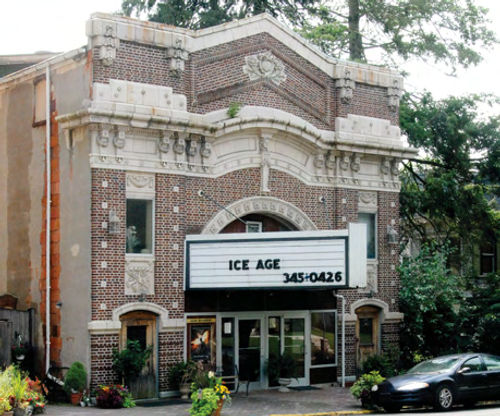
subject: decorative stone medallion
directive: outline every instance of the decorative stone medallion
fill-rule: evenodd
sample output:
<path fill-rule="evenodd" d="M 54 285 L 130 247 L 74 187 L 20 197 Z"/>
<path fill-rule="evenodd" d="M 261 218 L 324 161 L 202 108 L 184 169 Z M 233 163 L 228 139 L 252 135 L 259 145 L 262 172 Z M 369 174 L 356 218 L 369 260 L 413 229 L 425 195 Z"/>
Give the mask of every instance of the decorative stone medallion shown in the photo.
<path fill-rule="evenodd" d="M 125 268 L 125 295 L 154 295 L 154 260 L 150 258 L 141 259 L 137 258 L 127 258 Z"/>
<path fill-rule="evenodd" d="M 277 85 L 286 80 L 285 68 L 283 63 L 269 51 L 267 52 L 245 57 L 246 64 L 243 67 L 243 72 L 248 75 L 251 81 L 262 79 L 268 79 Z"/>

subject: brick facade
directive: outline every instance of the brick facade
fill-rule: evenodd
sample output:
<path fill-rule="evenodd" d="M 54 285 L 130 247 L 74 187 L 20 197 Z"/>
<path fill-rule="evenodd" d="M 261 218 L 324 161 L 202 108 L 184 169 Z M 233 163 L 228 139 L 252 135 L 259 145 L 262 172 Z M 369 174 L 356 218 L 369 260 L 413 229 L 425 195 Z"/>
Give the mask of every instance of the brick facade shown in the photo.
<path fill-rule="evenodd" d="M 295 311 L 310 314 L 310 310 L 336 310 L 340 323 L 341 305 L 329 287 L 316 291 L 297 290 L 283 291 L 218 290 L 195 293 L 184 288 L 185 267 L 184 246 L 187 235 L 241 230 L 224 217 L 224 209 L 251 198 L 278 201 L 281 211 L 251 210 L 244 215 L 261 215 L 280 224 L 280 220 L 298 230 L 347 230 L 367 204 L 376 216 L 377 256 L 367 264 L 375 277 L 370 284 L 336 291 L 346 297 L 346 375 L 355 376 L 358 365 L 357 307 L 369 305 L 377 309 L 381 327 L 378 335 L 381 351 L 398 342 L 398 302 L 399 280 L 396 268 L 399 256 L 398 246 L 387 241 L 388 226 L 399 232 L 398 163 L 409 154 L 400 139 L 397 104 L 402 78 L 386 69 L 333 60 L 320 54 L 268 16 L 255 17 L 197 33 L 113 16 L 94 15 L 88 25 L 91 92 L 89 107 L 60 117 L 61 127 L 69 137 L 82 137 L 88 141 L 91 186 L 90 241 L 91 260 L 90 355 L 92 386 L 113 381 L 111 366 L 111 349 L 123 346 L 130 314 L 141 310 L 156 316 L 153 340 L 158 392 L 168 394 L 168 368 L 188 355 L 187 316 L 209 314 L 220 319 L 225 312 L 258 312 L 262 315 L 270 310 Z M 127 198 L 142 199 L 153 201 L 153 252 L 127 253 Z M 234 115 L 228 114 L 228 108 L 236 102 L 242 106 Z M 341 344 L 339 327 L 336 347 L 339 367 Z M 110 232 L 112 219 L 119 230 Z"/>

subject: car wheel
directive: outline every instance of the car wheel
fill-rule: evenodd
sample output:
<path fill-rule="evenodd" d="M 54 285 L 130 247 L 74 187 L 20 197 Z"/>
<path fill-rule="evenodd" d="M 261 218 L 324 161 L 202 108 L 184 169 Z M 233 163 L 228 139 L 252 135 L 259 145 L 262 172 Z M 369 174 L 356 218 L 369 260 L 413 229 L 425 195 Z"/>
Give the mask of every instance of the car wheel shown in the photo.
<path fill-rule="evenodd" d="M 394 405 L 385 405 L 383 406 L 384 410 L 388 413 L 398 413 L 401 409 L 401 407 L 402 406 L 393 404 Z"/>
<path fill-rule="evenodd" d="M 454 403 L 454 394 L 453 390 L 451 386 L 447 384 L 442 385 L 438 386 L 435 396 L 435 408 L 438 410 L 450 410 Z"/>

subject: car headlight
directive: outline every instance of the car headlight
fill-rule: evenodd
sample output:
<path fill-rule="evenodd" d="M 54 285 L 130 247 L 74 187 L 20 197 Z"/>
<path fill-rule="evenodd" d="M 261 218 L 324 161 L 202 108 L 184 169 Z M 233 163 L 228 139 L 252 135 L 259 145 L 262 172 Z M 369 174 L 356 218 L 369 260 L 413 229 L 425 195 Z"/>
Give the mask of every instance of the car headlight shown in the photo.
<path fill-rule="evenodd" d="M 374 385 L 373 387 L 372 385 L 371 391 L 376 392 L 378 389 L 378 385 Z"/>
<path fill-rule="evenodd" d="M 412 391 L 422 389 L 429 387 L 429 384 L 424 382 L 412 382 L 407 384 L 406 384 L 397 388 L 398 391 Z"/>

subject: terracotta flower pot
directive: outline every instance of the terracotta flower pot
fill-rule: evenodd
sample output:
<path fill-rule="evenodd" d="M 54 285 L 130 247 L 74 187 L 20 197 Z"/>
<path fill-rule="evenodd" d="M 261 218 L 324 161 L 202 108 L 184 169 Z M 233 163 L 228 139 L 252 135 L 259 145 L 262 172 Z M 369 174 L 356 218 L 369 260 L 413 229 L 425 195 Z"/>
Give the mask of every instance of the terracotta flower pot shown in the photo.
<path fill-rule="evenodd" d="M 82 393 L 71 393 L 70 400 L 72 405 L 78 406 L 79 405 L 83 395 Z"/>
<path fill-rule="evenodd" d="M 218 407 L 217 408 L 212 414 L 212 416 L 220 416 L 221 414 L 222 409 L 224 404 L 224 399 L 219 399 L 217 403 Z"/>

